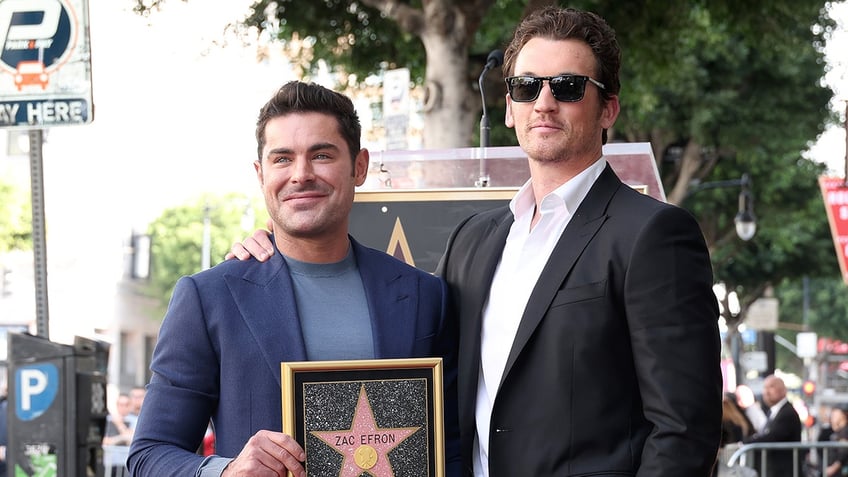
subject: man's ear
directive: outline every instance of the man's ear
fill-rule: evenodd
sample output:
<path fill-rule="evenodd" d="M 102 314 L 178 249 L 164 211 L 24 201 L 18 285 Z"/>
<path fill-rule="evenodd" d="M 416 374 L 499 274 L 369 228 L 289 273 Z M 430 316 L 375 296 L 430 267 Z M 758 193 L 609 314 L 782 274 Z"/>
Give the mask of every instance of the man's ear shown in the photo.
<path fill-rule="evenodd" d="M 357 154 L 354 161 L 354 174 L 356 186 L 361 186 L 365 181 L 367 176 L 370 158 L 370 153 L 366 148 L 362 148 Z"/>
<path fill-rule="evenodd" d="M 505 96 L 506 100 L 506 106 L 504 122 L 508 128 L 513 128 L 515 124 L 512 115 L 511 106 L 511 102 L 508 92 Z"/>
<path fill-rule="evenodd" d="M 601 114 L 601 125 L 603 129 L 611 129 L 615 122 L 620 111 L 620 105 L 618 96 L 616 95 L 603 102 Z"/>
<path fill-rule="evenodd" d="M 262 172 L 262 165 L 260 161 L 256 160 L 253 164 L 255 169 L 260 186 L 264 185 L 264 178 Z"/>

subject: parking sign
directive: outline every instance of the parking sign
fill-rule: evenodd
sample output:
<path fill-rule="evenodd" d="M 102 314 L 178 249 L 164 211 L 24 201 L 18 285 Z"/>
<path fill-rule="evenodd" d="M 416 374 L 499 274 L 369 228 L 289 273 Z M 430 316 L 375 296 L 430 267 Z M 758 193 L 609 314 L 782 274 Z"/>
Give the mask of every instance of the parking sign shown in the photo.
<path fill-rule="evenodd" d="M 88 0 L 0 0 L 0 128 L 40 128 L 64 125 L 86 124 L 93 120 L 90 51 L 88 28 Z"/>

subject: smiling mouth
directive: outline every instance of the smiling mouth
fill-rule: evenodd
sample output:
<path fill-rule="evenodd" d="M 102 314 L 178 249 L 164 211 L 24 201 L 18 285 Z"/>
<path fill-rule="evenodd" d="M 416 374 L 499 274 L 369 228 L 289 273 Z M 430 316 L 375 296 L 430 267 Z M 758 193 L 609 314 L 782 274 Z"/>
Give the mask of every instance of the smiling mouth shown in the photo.
<path fill-rule="evenodd" d="M 324 194 L 312 193 L 306 194 L 291 194 L 284 197 L 283 200 L 284 201 L 317 199 L 324 197 Z"/>

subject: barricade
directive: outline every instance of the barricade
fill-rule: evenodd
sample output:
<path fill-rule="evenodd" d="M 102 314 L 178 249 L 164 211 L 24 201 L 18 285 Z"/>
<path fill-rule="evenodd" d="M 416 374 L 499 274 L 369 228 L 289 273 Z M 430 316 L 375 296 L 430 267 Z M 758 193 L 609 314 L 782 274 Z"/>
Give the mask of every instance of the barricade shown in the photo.
<path fill-rule="evenodd" d="M 767 456 L 770 451 L 792 451 L 793 457 L 793 477 L 817 477 L 823 475 L 819 468 L 818 461 L 828 462 L 829 456 L 837 452 L 841 449 L 848 449 L 848 441 L 840 441 L 838 442 L 791 442 L 757 443 L 745 444 L 739 447 L 729 458 L 724 468 L 720 468 L 719 475 L 737 476 L 758 475 L 751 473 L 755 457 L 758 452 L 762 468 L 759 476 L 768 476 Z"/>
<path fill-rule="evenodd" d="M 123 446 L 103 445 L 103 459 L 104 473 L 105 477 L 128 477 L 129 475 L 126 465 L 129 450 L 129 446 Z"/>

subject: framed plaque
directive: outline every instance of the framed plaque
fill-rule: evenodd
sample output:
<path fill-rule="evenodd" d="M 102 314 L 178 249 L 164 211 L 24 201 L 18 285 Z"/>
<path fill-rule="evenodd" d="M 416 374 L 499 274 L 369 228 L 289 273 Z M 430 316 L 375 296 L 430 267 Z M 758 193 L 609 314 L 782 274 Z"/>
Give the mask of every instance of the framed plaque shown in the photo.
<path fill-rule="evenodd" d="M 444 477 L 444 449 L 442 367 L 442 358 L 412 358 L 335 361 L 283 362 L 281 368 L 283 432 L 293 436 L 306 452 L 305 468 L 308 476 L 371 477 L 417 476 L 424 477 Z"/>

